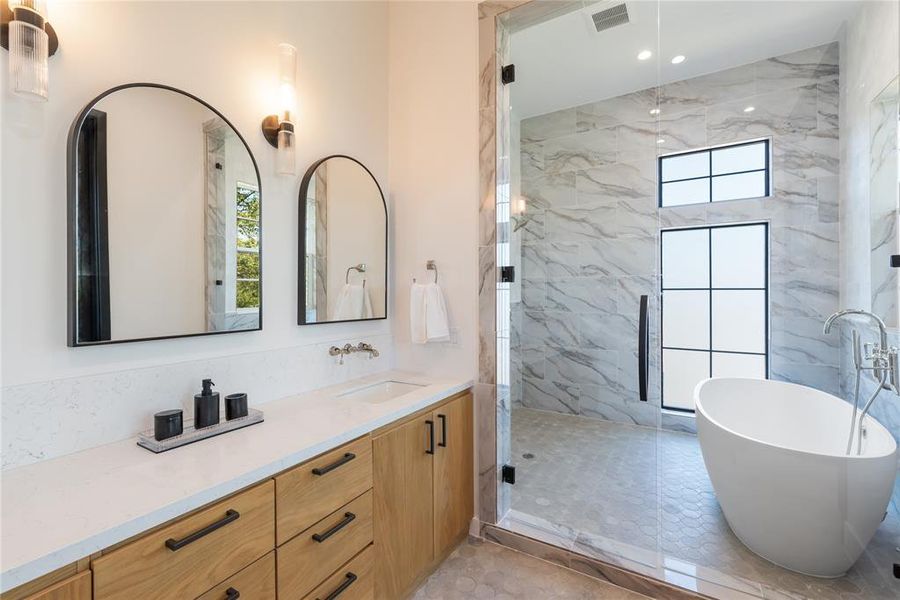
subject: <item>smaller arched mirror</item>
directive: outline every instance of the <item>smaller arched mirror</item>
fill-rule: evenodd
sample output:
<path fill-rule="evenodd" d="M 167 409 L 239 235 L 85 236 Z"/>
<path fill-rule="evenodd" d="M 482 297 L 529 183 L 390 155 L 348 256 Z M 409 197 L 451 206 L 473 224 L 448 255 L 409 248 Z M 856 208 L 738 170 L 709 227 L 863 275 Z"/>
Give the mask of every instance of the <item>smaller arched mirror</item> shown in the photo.
<path fill-rule="evenodd" d="M 334 155 L 317 161 L 307 171 L 302 180 L 299 196 L 299 264 L 298 321 L 299 325 L 380 319 L 387 317 L 387 218 L 385 201 L 380 187 L 372 174 L 362 163 L 348 156 Z"/>

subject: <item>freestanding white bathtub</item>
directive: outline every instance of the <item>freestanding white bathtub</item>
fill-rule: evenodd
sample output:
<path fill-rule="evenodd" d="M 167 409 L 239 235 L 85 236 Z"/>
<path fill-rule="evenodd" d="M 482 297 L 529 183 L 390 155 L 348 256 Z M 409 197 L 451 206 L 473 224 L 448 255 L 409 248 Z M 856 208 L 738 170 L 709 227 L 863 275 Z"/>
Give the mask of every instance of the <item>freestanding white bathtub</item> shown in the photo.
<path fill-rule="evenodd" d="M 694 390 L 698 434 L 704 460 L 721 508 L 733 532 L 751 551 L 776 564 L 805 574 L 823 577 L 840 577 L 853 565 L 879 526 L 889 502 L 897 469 L 897 444 L 888 430 L 869 416 L 861 455 L 845 456 L 852 406 L 835 396 L 800 385 L 759 379 L 719 378 L 702 381 Z M 886 393 L 875 402 L 897 401 Z"/>

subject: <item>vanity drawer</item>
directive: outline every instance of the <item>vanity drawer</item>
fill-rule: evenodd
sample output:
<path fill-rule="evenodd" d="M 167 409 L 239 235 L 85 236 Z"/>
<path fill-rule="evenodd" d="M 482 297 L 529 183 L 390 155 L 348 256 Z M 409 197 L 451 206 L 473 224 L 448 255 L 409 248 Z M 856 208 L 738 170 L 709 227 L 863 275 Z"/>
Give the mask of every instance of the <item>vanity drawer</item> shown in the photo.
<path fill-rule="evenodd" d="M 299 600 L 373 541 L 373 515 L 372 492 L 369 491 L 320 521 L 277 550 L 278 587 L 280 600 Z"/>
<path fill-rule="evenodd" d="M 94 600 L 173 599 L 195 598 L 272 550 L 274 546 L 274 483 L 270 480 L 144 536 L 93 561 Z"/>
<path fill-rule="evenodd" d="M 230 600 L 238 598 L 245 598 L 249 600 L 276 600 L 276 569 L 275 552 L 273 551 L 263 557 L 198 598 L 198 600 Z"/>
<path fill-rule="evenodd" d="M 339 569 L 308 595 L 303 600 L 323 600 L 339 592 L 338 600 L 374 600 L 374 546 L 370 545 L 365 550 Z"/>
<path fill-rule="evenodd" d="M 372 449 L 370 437 L 366 436 L 320 456 L 276 477 L 277 544 L 281 545 L 372 487 Z"/>
<path fill-rule="evenodd" d="M 24 600 L 91 600 L 91 575 L 90 571 L 85 571 L 48 587 L 39 592 L 27 596 Z"/>

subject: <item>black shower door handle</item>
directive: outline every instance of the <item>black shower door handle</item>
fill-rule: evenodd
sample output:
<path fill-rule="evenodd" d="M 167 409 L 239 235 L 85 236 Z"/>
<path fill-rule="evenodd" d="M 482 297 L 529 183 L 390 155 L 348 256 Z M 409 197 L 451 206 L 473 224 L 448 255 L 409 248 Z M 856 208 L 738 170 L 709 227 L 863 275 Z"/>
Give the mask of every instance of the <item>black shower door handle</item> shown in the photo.
<path fill-rule="evenodd" d="M 638 342 L 638 359 L 639 399 L 644 402 L 648 401 L 648 371 L 649 349 L 648 295 L 640 295 L 640 302 Z"/>

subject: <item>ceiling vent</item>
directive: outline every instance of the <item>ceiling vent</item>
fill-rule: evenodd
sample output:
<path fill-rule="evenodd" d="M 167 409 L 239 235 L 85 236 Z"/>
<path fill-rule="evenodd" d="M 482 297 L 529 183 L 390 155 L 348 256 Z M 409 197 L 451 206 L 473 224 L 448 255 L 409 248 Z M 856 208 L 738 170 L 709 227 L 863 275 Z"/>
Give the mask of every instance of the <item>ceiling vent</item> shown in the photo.
<path fill-rule="evenodd" d="M 607 30 L 618 26 L 627 24 L 630 22 L 626 4 L 622 3 L 596 13 L 592 14 L 592 19 L 597 32 Z"/>

